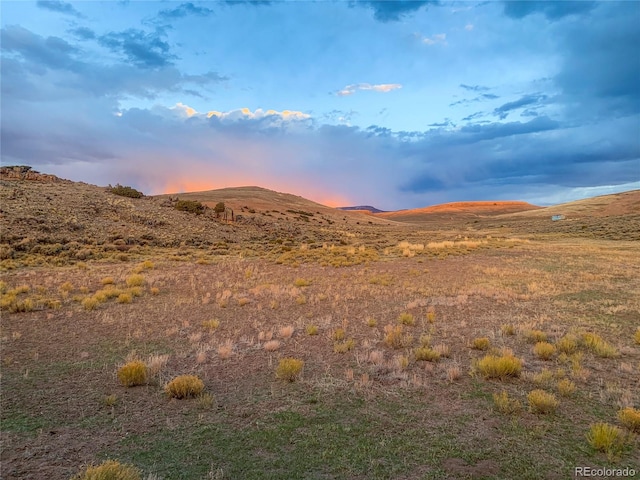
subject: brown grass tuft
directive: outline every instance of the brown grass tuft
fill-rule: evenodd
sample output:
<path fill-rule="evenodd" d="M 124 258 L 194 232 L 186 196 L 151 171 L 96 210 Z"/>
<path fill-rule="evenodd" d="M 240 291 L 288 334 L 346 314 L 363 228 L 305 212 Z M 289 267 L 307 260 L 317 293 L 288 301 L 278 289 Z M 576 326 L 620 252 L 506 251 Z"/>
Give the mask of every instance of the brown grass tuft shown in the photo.
<path fill-rule="evenodd" d="M 487 378 L 495 378 L 502 379 L 508 377 L 517 377 L 520 375 L 522 367 L 522 361 L 518 358 L 511 355 L 504 355 L 500 356 L 492 355 L 486 355 L 475 364 L 475 367 L 480 374 Z"/>
<path fill-rule="evenodd" d="M 631 431 L 636 433 L 640 433 L 640 410 L 628 407 L 623 409 L 619 410 L 617 415 L 618 419 L 622 425 Z"/>
<path fill-rule="evenodd" d="M 543 390 L 538 389 L 530 392 L 527 396 L 531 411 L 534 413 L 546 414 L 555 412 L 559 404 L 559 402 L 554 395 Z"/>
<path fill-rule="evenodd" d="M 195 397 L 201 394 L 204 389 L 204 383 L 197 376 L 191 375 L 183 375 L 176 377 L 165 386 L 165 391 L 170 397 L 179 399 Z"/>
<path fill-rule="evenodd" d="M 121 367 L 119 369 L 117 374 L 118 378 L 122 385 L 129 387 L 140 385 L 144 385 L 147 381 L 148 373 L 146 363 L 136 360 L 127 363 Z"/>
<path fill-rule="evenodd" d="M 116 461 L 108 460 L 97 466 L 90 465 L 83 471 L 74 476 L 71 480 L 141 480 L 141 475 L 139 470 L 134 466 L 126 464 L 122 464 Z"/>
<path fill-rule="evenodd" d="M 293 358 L 284 358 L 280 360 L 280 361 L 276 370 L 276 378 L 290 382 L 295 381 L 299 376 L 305 363 L 301 360 Z"/>

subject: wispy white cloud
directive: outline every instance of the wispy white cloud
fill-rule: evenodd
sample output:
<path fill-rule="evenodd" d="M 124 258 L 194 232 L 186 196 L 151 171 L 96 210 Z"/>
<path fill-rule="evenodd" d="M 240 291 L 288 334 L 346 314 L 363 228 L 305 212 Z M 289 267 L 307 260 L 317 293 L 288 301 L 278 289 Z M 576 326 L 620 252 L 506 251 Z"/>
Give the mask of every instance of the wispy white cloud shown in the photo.
<path fill-rule="evenodd" d="M 468 24 L 463 28 L 468 31 L 472 31 L 474 29 L 474 25 L 472 24 Z"/>
<path fill-rule="evenodd" d="M 446 39 L 446 35 L 445 33 L 441 33 L 439 34 L 435 34 L 430 37 L 422 37 L 421 39 L 422 43 L 426 44 L 427 45 L 434 45 L 438 44 L 447 45 Z"/>
<path fill-rule="evenodd" d="M 346 96 L 354 94 L 357 90 L 364 90 L 380 92 L 386 93 L 394 90 L 402 88 L 402 84 L 382 84 L 372 85 L 368 83 L 361 83 L 359 84 L 351 84 L 338 91 L 337 94 L 339 96 Z"/>

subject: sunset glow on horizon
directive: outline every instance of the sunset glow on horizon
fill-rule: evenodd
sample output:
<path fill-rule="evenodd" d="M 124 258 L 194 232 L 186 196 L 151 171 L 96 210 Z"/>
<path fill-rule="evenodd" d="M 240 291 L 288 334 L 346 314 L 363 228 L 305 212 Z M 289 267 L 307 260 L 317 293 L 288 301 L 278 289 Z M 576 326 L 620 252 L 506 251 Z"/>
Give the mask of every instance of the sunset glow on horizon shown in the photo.
<path fill-rule="evenodd" d="M 2 94 L 1 164 L 25 165 L 69 179 L 102 185 L 119 183 L 136 187 L 148 194 L 175 193 L 250 185 L 298 195 L 328 206 L 371 205 L 386 211 L 450 202 L 484 200 L 513 200 L 545 205 L 640 188 L 640 2 L 450 2 L 422 1 L 300 2 L 75 2 L 57 1 L 1 2 Z"/>

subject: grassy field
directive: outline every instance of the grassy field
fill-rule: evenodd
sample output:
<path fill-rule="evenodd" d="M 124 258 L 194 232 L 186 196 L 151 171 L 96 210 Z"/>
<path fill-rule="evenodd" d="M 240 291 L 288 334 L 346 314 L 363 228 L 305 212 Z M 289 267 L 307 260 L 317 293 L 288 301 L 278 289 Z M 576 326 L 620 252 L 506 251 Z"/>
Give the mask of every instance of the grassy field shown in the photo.
<path fill-rule="evenodd" d="M 322 223 L 302 219 L 298 204 L 282 237 L 253 223 L 215 227 L 207 243 L 174 245 L 168 232 L 162 245 L 116 241 L 72 244 L 82 236 L 55 237 L 56 248 L 34 236 L 4 236 L 1 291 L 1 479 L 65 479 L 109 459 L 134 466 L 145 479 L 572 479 L 575 466 L 640 469 L 639 430 L 640 378 L 640 242 L 526 229 L 532 225 L 492 218 L 430 225 L 367 224 L 365 215 L 342 218 L 342 213 L 322 213 Z M 180 375 L 196 375 L 205 387 L 191 398 L 172 398 L 165 386 Z M 127 387 L 123 366 L 136 360 L 144 375 Z M 207 240 L 199 218 L 184 229 Z M 624 237 L 625 227 L 606 217 L 606 229 Z M 281 360 L 300 360 L 300 371 Z M 168 225 L 177 213 L 164 209 Z"/>
<path fill-rule="evenodd" d="M 416 247 L 412 256 L 402 254 L 408 246 L 366 262 L 343 267 L 323 266 L 321 259 L 304 257 L 294 266 L 268 258 L 218 257 L 206 262 L 168 260 L 164 254 L 134 262 L 99 262 L 53 269 L 17 269 L 3 275 L 2 358 L 2 478 L 69 478 L 87 464 L 112 459 L 135 465 L 152 478 L 180 479 L 203 478 L 569 478 L 575 465 L 638 467 L 638 439 L 618 422 L 619 409 L 639 406 L 640 349 L 636 332 L 640 310 L 639 247 L 638 243 L 576 240 L 511 242 L 508 248 L 481 248 L 470 253 L 431 257 Z M 619 426 L 628 438 L 609 451 L 599 452 L 586 440 L 591 425 L 601 421 Z M 193 399 L 169 399 L 162 386 L 179 374 L 195 374 L 203 380 L 206 392 Z M 522 361 L 520 375 L 492 378 L 482 373 L 482 358 L 505 354 Z M 144 385 L 126 388 L 118 382 L 117 369 L 131 359 L 141 359 L 154 369 Z M 304 361 L 302 373 L 292 383 L 275 378 L 278 361 L 289 356 Z M 538 388 L 552 394 L 559 403 L 553 412 L 537 414 L 526 396 Z M 535 353 L 538 339 L 552 345 L 545 357 Z M 9 313 L 12 304 L 32 304 L 31 311 Z M 504 391 L 510 402 L 507 407 L 493 399 Z M 438 353 L 430 360 L 419 360 L 424 349 Z M 560 382 L 574 391 L 559 393 Z"/>

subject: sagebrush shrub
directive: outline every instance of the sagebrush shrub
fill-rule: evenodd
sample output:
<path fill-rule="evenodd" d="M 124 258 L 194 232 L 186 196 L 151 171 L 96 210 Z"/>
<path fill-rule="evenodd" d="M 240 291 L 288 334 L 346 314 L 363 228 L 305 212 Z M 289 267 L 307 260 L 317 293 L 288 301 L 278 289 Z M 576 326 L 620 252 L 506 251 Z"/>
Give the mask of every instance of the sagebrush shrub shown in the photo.
<path fill-rule="evenodd" d="M 174 206 L 176 210 L 187 212 L 197 214 L 195 215 L 200 215 L 204 213 L 206 208 L 202 203 L 198 201 L 184 200 L 178 200 Z"/>
<path fill-rule="evenodd" d="M 118 378 L 122 385 L 129 387 L 146 384 L 148 375 L 146 363 L 136 360 L 127 363 L 121 367 L 119 369 L 117 374 Z"/>
<path fill-rule="evenodd" d="M 97 466 L 89 466 L 83 471 L 72 477 L 72 480 L 141 480 L 141 475 L 139 470 L 134 466 L 126 464 L 122 464 L 117 461 L 108 460 Z"/>
<path fill-rule="evenodd" d="M 119 184 L 115 184 L 117 185 L 113 187 L 110 186 L 106 189 L 111 193 L 116 195 L 123 196 L 131 198 L 139 198 L 143 197 L 143 193 L 129 186 L 123 186 Z"/>
<path fill-rule="evenodd" d="M 170 397 L 179 399 L 195 397 L 201 394 L 204 389 L 204 384 L 201 379 L 194 375 L 183 375 L 176 377 L 165 386 L 165 390 Z"/>
<path fill-rule="evenodd" d="M 304 363 L 303 361 L 298 359 L 292 358 L 284 358 L 280 360 L 278 365 L 276 369 L 276 378 L 290 382 L 295 381 L 298 377 L 303 369 Z"/>

